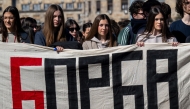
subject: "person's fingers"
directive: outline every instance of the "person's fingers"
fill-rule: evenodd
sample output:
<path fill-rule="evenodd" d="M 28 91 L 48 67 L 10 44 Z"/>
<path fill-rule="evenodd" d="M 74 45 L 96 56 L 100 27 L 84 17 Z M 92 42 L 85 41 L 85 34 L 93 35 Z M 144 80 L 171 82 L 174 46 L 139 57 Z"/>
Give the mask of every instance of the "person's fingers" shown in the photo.
<path fill-rule="evenodd" d="M 176 45 L 176 43 L 174 41 L 173 44 L 174 48 Z"/>
<path fill-rule="evenodd" d="M 140 46 L 143 47 L 144 46 L 144 42 L 140 42 Z"/>
<path fill-rule="evenodd" d="M 61 52 L 63 51 L 63 48 L 57 48 L 59 49 L 56 51 Z"/>
<path fill-rule="evenodd" d="M 178 46 L 179 43 L 177 42 L 173 42 L 172 45 L 173 46 L 175 47 Z"/>
<path fill-rule="evenodd" d="M 63 47 L 60 47 L 60 51 L 63 51 L 64 50 Z"/>
<path fill-rule="evenodd" d="M 141 43 L 142 42 L 138 42 L 140 43 L 140 48 L 142 46 Z"/>
<path fill-rule="evenodd" d="M 136 45 L 139 46 L 140 46 L 140 42 L 137 42 Z"/>
<path fill-rule="evenodd" d="M 65 49 L 63 47 L 57 46 L 56 49 L 57 47 L 57 52 L 61 52 Z"/>
<path fill-rule="evenodd" d="M 144 46 L 144 42 L 137 42 L 136 45 L 138 45 L 140 47 Z"/>
<path fill-rule="evenodd" d="M 178 46 L 178 44 L 180 43 L 176 42 L 176 46 Z"/>
<path fill-rule="evenodd" d="M 173 44 L 176 46 L 179 44 L 176 42 Z"/>

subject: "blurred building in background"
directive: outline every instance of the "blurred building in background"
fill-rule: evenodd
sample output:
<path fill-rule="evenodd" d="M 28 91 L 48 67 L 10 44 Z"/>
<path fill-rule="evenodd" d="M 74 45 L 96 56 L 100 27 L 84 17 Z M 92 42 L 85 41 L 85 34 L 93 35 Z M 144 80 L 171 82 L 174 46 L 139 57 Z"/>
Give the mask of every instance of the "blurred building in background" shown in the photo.
<path fill-rule="evenodd" d="M 4 9 L 9 6 L 11 5 L 17 7 L 20 13 L 20 17 L 31 17 L 36 19 L 39 23 L 43 23 L 44 21 L 44 19 L 45 13 L 48 7 L 52 4 L 57 4 L 61 6 L 63 8 L 66 21 L 68 19 L 73 19 L 77 21 L 79 25 L 83 25 L 81 24 L 88 22 L 93 22 L 94 18 L 99 14 L 103 14 L 102 13 L 106 14 L 112 19 L 113 19 L 118 22 L 119 21 L 125 19 L 129 19 L 131 18 L 128 9 L 130 5 L 134 0 L 0 0 L 0 15 L 2 15 Z M 172 9 L 172 18 L 174 21 L 177 17 L 177 13 L 175 11 L 175 4 L 176 0 L 159 0 L 160 2 L 164 2 L 170 5 Z"/>

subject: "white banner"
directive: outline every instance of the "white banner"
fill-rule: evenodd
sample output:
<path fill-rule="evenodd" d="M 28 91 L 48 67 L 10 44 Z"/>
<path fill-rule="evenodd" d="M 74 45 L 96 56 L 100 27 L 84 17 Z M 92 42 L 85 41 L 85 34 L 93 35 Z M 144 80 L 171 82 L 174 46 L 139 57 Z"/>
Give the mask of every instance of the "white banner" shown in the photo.
<path fill-rule="evenodd" d="M 190 44 L 181 44 L 177 47 L 173 47 L 168 44 L 145 44 L 145 47 L 138 47 L 134 45 L 116 47 L 104 49 L 92 50 L 64 50 L 64 52 L 57 53 L 51 48 L 28 44 L 4 43 L 0 43 L 0 109 L 159 109 L 190 109 L 190 72 Z"/>

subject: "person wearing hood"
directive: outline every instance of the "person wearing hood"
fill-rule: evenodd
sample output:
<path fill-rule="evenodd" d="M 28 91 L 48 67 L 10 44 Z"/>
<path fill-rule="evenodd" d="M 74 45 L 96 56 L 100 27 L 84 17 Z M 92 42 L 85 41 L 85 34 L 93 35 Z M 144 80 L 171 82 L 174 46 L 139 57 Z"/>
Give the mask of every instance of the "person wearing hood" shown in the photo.
<path fill-rule="evenodd" d="M 114 36 L 113 38 L 112 32 L 110 18 L 105 14 L 102 14 L 98 15 L 95 19 L 93 23 L 90 31 L 88 35 L 85 39 L 85 41 L 84 41 L 82 46 L 83 48 L 83 50 L 92 49 L 99 49 L 104 48 L 117 46 L 116 38 Z"/>

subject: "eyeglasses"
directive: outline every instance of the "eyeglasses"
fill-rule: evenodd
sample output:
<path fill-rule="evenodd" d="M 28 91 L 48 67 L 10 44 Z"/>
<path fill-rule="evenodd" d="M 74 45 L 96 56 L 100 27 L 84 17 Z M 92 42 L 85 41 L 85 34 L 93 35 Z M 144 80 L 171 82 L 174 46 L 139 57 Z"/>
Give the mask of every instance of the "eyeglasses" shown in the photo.
<path fill-rule="evenodd" d="M 188 2 L 182 2 L 187 5 L 190 4 L 190 2 L 186 1 Z"/>
<path fill-rule="evenodd" d="M 37 25 L 32 25 L 29 27 L 33 28 L 37 28 Z"/>
<path fill-rule="evenodd" d="M 144 16 L 146 15 L 143 13 L 136 13 L 141 15 Z"/>
<path fill-rule="evenodd" d="M 72 32 L 75 31 L 73 30 L 79 31 L 79 28 L 69 28 L 68 30 Z"/>

